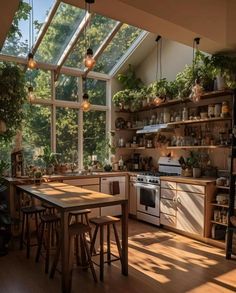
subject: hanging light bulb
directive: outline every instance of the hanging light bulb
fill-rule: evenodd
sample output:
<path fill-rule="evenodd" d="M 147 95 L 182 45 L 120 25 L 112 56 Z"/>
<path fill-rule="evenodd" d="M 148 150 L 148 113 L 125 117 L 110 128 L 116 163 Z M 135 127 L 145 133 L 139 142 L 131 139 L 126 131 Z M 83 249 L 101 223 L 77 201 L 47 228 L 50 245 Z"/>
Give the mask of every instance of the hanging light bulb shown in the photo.
<path fill-rule="evenodd" d="M 27 58 L 28 59 L 27 63 L 27 67 L 30 69 L 35 69 L 37 67 L 37 63 L 34 59 L 34 55 L 32 51 L 32 47 L 34 40 L 34 5 L 34 0 L 29 0 L 29 4 L 31 7 L 31 9 L 29 17 L 29 49 L 28 47 L 29 51 Z"/>
<path fill-rule="evenodd" d="M 30 86 L 28 88 L 28 100 L 30 103 L 34 101 L 35 99 L 34 90 L 33 92 L 33 88 L 34 87 Z"/>
<path fill-rule="evenodd" d="M 90 102 L 88 101 L 89 97 L 88 94 L 85 93 L 83 96 L 83 102 L 81 103 L 81 107 L 84 112 L 88 112 L 90 110 L 91 106 Z"/>
<path fill-rule="evenodd" d="M 88 69 L 92 69 L 96 63 L 95 59 L 93 57 L 93 50 L 90 48 L 88 48 L 86 54 L 86 56 L 84 60 L 84 64 Z"/>
<path fill-rule="evenodd" d="M 84 61 L 84 65 L 90 70 L 95 66 L 96 62 L 93 56 L 93 51 L 91 47 L 90 46 L 90 37 L 88 37 L 88 48 L 87 45 L 87 31 L 85 26 L 85 33 L 84 31 L 85 39 L 85 46 L 87 47 L 86 54 Z M 89 15 L 90 13 L 90 4 L 92 4 L 96 1 L 94 0 L 85 0 L 85 10 L 86 10 Z M 90 30 L 90 20 L 88 23 L 88 27 Z"/>
<path fill-rule="evenodd" d="M 34 59 L 34 57 L 32 53 L 30 52 L 28 55 L 28 60 L 27 64 L 28 68 L 33 69 L 35 69 L 37 67 L 37 63 Z"/>

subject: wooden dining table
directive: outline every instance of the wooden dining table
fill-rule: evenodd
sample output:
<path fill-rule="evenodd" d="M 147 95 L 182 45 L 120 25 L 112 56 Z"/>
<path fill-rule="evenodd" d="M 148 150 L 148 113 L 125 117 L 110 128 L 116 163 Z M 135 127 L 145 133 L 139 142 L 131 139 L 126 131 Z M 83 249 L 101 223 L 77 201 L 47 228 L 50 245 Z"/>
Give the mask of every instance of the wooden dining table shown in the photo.
<path fill-rule="evenodd" d="M 125 196 L 119 195 L 114 196 L 73 186 L 64 183 L 56 182 L 51 183 L 46 183 L 39 185 L 18 185 L 17 189 L 19 193 L 25 192 L 31 196 L 56 207 L 60 213 L 61 217 L 62 254 L 61 292 L 66 293 L 71 291 L 71 283 L 69 275 L 69 239 L 68 230 L 69 224 L 68 220 L 70 211 L 96 208 L 117 205 L 121 205 L 122 209 L 121 221 L 122 251 L 122 260 L 121 271 L 123 275 L 128 276 L 128 201 Z"/>

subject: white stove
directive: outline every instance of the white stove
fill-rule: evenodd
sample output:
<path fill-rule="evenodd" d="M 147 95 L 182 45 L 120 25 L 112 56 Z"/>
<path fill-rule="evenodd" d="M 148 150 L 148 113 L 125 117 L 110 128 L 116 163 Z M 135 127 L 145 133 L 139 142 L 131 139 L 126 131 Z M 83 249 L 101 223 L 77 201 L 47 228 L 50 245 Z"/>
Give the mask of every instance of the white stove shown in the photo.
<path fill-rule="evenodd" d="M 137 181 L 135 184 L 137 192 L 137 217 L 138 219 L 160 226 L 160 186 L 161 176 L 177 176 L 181 174 L 181 169 L 180 165 L 177 160 L 174 160 L 168 157 L 162 157 L 158 160 L 159 168 L 159 172 L 146 172 L 142 174 L 137 175 Z"/>

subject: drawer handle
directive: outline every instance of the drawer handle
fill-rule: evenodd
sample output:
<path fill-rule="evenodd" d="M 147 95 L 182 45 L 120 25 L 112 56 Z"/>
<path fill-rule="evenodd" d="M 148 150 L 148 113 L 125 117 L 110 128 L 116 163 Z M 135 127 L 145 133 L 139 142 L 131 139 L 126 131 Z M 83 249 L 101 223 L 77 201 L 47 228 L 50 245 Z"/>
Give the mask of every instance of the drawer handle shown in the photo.
<path fill-rule="evenodd" d="M 177 197 L 177 203 L 180 204 L 181 204 L 181 200 L 180 197 Z"/>

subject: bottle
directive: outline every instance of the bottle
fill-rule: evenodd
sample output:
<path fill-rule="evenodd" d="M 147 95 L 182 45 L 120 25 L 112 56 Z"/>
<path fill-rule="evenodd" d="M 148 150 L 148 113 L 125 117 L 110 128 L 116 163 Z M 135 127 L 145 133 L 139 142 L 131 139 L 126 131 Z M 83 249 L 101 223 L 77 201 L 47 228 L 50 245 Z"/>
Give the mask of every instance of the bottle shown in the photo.
<path fill-rule="evenodd" d="M 124 162 L 122 158 L 122 156 L 120 156 L 120 158 L 118 162 L 118 164 L 119 170 L 123 170 L 124 166 Z"/>
<path fill-rule="evenodd" d="M 184 121 L 188 120 L 188 109 L 185 107 L 184 106 L 182 113 L 182 120 Z"/>

